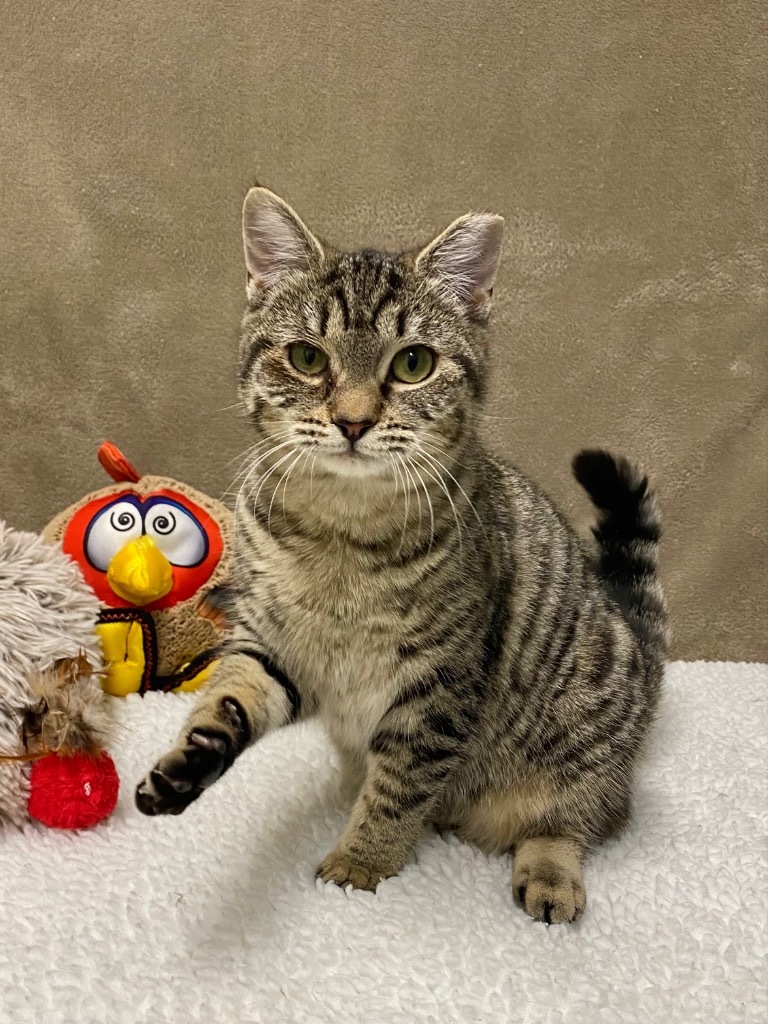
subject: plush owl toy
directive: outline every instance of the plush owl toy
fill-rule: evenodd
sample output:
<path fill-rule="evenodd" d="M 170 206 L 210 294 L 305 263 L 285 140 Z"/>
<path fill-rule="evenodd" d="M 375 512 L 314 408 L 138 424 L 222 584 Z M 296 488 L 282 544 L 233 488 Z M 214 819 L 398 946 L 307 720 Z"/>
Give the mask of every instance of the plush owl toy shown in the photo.
<path fill-rule="evenodd" d="M 133 692 L 195 690 L 208 679 L 216 664 L 216 650 L 225 629 L 232 533 L 232 514 L 223 504 L 172 479 L 141 475 L 109 441 L 99 448 L 98 460 L 116 483 L 90 494 L 55 517 L 42 533 L 46 540 L 57 543 L 76 562 L 84 578 L 101 602 L 98 630 L 102 643 L 106 673 L 102 684 L 108 693 L 120 696 Z"/>

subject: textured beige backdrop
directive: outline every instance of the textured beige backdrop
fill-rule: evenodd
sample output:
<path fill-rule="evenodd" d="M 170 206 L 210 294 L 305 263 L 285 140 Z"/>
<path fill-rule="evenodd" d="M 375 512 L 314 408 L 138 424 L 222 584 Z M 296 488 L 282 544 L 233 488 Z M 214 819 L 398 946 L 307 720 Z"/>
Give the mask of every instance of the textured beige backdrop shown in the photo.
<path fill-rule="evenodd" d="M 587 508 L 569 477 L 569 456 L 583 444 L 606 444 L 646 461 L 662 487 L 667 526 L 664 560 L 679 658 L 768 659 L 766 591 L 766 78 L 763 3 L 692 0 L 562 0 L 274 1 L 128 0 L 117 3 L 31 0 L 2 4 L 0 102 L 0 515 L 17 527 L 40 528 L 57 510 L 105 480 L 94 455 L 99 441 L 111 437 L 144 472 L 176 475 L 218 496 L 226 489 L 247 434 L 233 409 L 235 344 L 243 294 L 239 220 L 242 197 L 254 177 L 288 197 L 318 233 L 342 243 L 399 246 L 423 239 L 472 206 L 501 211 L 509 224 L 494 327 L 496 382 L 487 428 L 495 444 L 543 483 L 584 524 Z"/>

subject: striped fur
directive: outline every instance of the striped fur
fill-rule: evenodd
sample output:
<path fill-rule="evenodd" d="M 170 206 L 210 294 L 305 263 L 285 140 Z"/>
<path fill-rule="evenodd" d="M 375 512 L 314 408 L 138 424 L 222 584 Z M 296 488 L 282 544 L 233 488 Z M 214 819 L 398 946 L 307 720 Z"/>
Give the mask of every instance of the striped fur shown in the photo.
<path fill-rule="evenodd" d="M 486 451 L 476 432 L 487 373 L 484 331 L 499 251 L 500 219 L 477 214 L 462 219 L 419 254 L 340 253 L 316 239 L 280 199 L 256 189 L 246 200 L 245 230 L 249 304 L 243 323 L 240 395 L 257 431 L 237 501 L 237 625 L 224 660 L 174 748 L 138 787 L 137 803 L 144 813 L 179 813 L 265 732 L 299 718 L 319 717 L 339 752 L 355 800 L 346 830 L 318 871 L 324 879 L 371 889 L 403 866 L 425 824 L 432 822 L 493 850 L 518 849 L 514 892 L 531 916 L 550 922 L 575 920 L 585 907 L 580 862 L 587 848 L 621 831 L 628 819 L 634 767 L 657 703 L 667 642 L 666 612 L 656 570 L 660 518 L 648 484 L 629 463 L 602 452 L 584 452 L 574 460 L 574 472 L 600 509 L 596 549 L 585 547 L 552 503 L 530 480 Z M 436 353 L 435 370 L 419 385 L 399 384 L 388 371 L 394 353 L 416 343 Z M 300 374 L 287 359 L 287 345 L 313 344 L 328 356 L 328 369 L 316 378 Z M 353 448 L 334 422 L 373 423 Z"/>

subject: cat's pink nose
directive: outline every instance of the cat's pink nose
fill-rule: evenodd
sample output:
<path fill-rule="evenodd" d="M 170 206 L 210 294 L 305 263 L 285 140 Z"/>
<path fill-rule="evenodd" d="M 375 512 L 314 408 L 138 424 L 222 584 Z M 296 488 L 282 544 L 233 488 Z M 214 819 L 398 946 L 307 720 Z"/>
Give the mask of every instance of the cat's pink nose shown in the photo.
<path fill-rule="evenodd" d="M 353 446 L 367 430 L 374 425 L 373 421 L 369 420 L 353 422 L 341 419 L 337 419 L 333 421 L 343 434 L 350 442 Z"/>

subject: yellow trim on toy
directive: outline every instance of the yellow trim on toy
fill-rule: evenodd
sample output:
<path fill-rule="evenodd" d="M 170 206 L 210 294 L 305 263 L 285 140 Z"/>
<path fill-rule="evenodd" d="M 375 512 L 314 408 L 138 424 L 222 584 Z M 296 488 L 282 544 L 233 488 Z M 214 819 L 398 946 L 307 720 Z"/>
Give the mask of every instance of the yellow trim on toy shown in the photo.
<path fill-rule="evenodd" d="M 138 606 L 146 605 L 166 595 L 173 586 L 172 565 L 149 536 L 142 535 L 127 544 L 115 554 L 109 564 L 107 576 L 110 587 L 118 596 Z"/>
<path fill-rule="evenodd" d="M 145 670 L 144 636 L 141 623 L 136 621 L 130 622 L 100 622 L 95 628 L 101 640 L 104 655 L 105 671 L 101 684 L 106 692 L 115 696 L 123 696 L 140 690 Z"/>
<path fill-rule="evenodd" d="M 220 663 L 221 659 L 215 659 L 195 675 L 170 691 L 175 693 L 195 691 L 208 682 L 213 673 Z M 178 672 L 182 672 L 185 666 L 182 666 Z"/>

